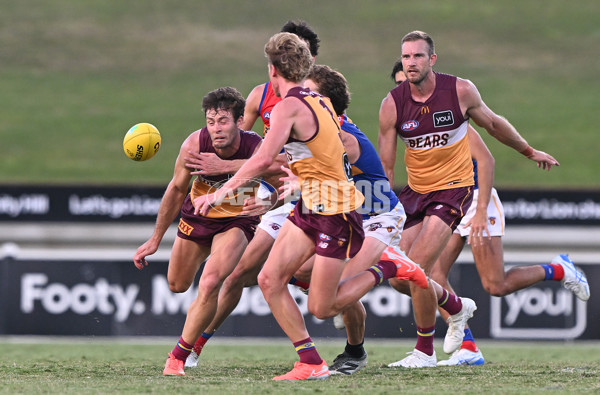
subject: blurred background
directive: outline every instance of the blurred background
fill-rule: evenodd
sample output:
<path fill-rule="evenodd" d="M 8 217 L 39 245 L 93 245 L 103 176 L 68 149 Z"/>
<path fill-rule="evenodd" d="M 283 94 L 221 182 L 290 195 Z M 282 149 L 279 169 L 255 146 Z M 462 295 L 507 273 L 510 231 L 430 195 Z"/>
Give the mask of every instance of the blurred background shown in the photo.
<path fill-rule="evenodd" d="M 600 229 L 600 158 L 596 134 L 599 116 L 600 3 L 592 0 L 528 2 L 513 0 L 474 2 L 463 0 L 405 2 L 399 1 L 188 1 L 135 0 L 124 2 L 94 0 L 0 1 L 0 135 L 3 146 L 0 164 L 0 280 L 4 302 L 0 306 L 0 334 L 178 334 L 190 296 L 169 296 L 162 288 L 174 229 L 167 234 L 151 270 L 138 274 L 130 260 L 138 245 L 150 236 L 161 194 L 172 175 L 174 161 L 185 136 L 205 125 L 200 100 L 209 91 L 229 84 L 246 96 L 254 86 L 267 80 L 264 44 L 288 20 L 306 20 L 322 39 L 317 63 L 327 64 L 346 75 L 353 96 L 348 114 L 376 145 L 379 104 L 394 84 L 388 75 L 400 52 L 400 38 L 411 30 L 424 30 L 434 37 L 438 59 L 435 70 L 473 80 L 487 105 L 510 120 L 533 147 L 551 153 L 562 165 L 544 173 L 527 159 L 480 131 L 496 160 L 495 184 L 507 212 L 506 264 L 545 263 L 558 253 L 570 252 L 592 280 L 592 300 L 583 305 L 545 284 L 520 294 L 523 322 L 507 320 L 511 299 L 490 297 L 482 291 L 467 247 L 453 274 L 456 288 L 478 299 L 481 330 L 491 337 L 521 337 L 554 326 L 552 338 L 598 338 L 600 330 L 593 300 L 598 293 Z M 158 154 L 148 162 L 133 162 L 122 151 L 123 134 L 139 121 L 155 124 L 162 134 L 162 146 Z M 385 326 L 393 316 L 392 332 L 370 334 L 387 337 L 404 336 L 397 328 L 411 325 L 410 301 L 380 291 L 379 307 L 369 312 Z M 240 327 L 271 326 L 274 334 L 283 335 L 250 289 L 246 311 L 238 312 L 224 332 L 241 336 Z M 395 185 L 401 186 L 407 181 L 402 159 L 397 161 Z M 324 335 L 337 336 L 330 324 L 315 321 Z M 80 324 L 65 328 L 65 318 Z M 263 130 L 259 121 L 254 130 Z"/>

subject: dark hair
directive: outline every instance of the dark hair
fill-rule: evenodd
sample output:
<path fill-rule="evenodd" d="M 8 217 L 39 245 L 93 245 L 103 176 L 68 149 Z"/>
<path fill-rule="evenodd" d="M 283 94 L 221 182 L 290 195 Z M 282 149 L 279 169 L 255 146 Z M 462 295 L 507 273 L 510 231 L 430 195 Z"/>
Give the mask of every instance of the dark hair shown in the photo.
<path fill-rule="evenodd" d="M 391 75 L 390 76 L 393 81 L 396 82 L 396 81 L 395 77 L 398 72 L 403 70 L 402 60 L 400 59 L 398 59 L 394 64 Z"/>
<path fill-rule="evenodd" d="M 316 57 L 318 54 L 320 40 L 317 35 L 308 24 L 304 21 L 292 21 L 290 20 L 282 27 L 281 32 L 291 33 L 295 34 L 308 43 L 309 49 L 312 56 Z"/>
<path fill-rule="evenodd" d="M 318 87 L 318 92 L 323 96 L 328 97 L 331 101 L 335 111 L 338 115 L 342 115 L 348 107 L 350 102 L 350 93 L 348 89 L 347 81 L 342 74 L 326 65 L 313 65 L 307 79 L 313 80 Z"/>
<path fill-rule="evenodd" d="M 230 111 L 235 121 L 236 121 L 244 114 L 245 100 L 241 93 L 236 89 L 232 87 L 222 87 L 208 93 L 202 100 L 202 108 L 205 114 L 206 114 L 208 110 L 214 110 L 216 111 L 221 110 Z"/>
<path fill-rule="evenodd" d="M 406 42 L 411 42 L 421 40 L 423 40 L 427 42 L 429 49 L 429 54 L 430 56 L 434 54 L 435 53 L 435 49 L 433 39 L 427 33 L 420 31 L 414 31 L 405 35 L 402 39 L 401 43 L 403 44 Z"/>
<path fill-rule="evenodd" d="M 265 46 L 265 54 L 269 62 L 283 78 L 289 81 L 298 83 L 304 80 L 308 74 L 313 63 L 313 59 L 311 55 L 307 43 L 294 34 L 285 32 L 278 33 L 271 37 Z"/>

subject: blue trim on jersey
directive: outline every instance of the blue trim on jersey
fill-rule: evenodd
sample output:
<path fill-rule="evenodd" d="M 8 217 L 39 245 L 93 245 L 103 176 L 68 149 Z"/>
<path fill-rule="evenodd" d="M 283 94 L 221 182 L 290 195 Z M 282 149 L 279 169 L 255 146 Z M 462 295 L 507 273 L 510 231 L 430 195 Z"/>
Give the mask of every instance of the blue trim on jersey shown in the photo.
<path fill-rule="evenodd" d="M 478 178 L 477 165 L 477 161 L 473 159 L 472 162 L 473 162 L 474 180 L 474 189 L 478 189 Z"/>
<path fill-rule="evenodd" d="M 261 116 L 262 105 L 263 105 L 267 92 L 270 81 L 268 82 L 266 82 L 261 99 L 258 109 L 259 116 Z"/>
<path fill-rule="evenodd" d="M 363 214 L 363 219 L 368 219 L 370 216 L 391 211 L 399 202 L 397 197 L 392 189 L 386 176 L 381 161 L 375 148 L 365 134 L 343 114 L 341 129 L 353 135 L 357 140 L 361 148 L 361 154 L 357 161 L 351 165 L 359 169 L 361 173 L 353 174 L 353 178 L 357 188 L 365 197 L 365 201 L 362 207 L 363 212 L 369 212 L 369 214 Z"/>
<path fill-rule="evenodd" d="M 268 183 L 263 179 L 261 179 L 260 183 L 271 193 L 275 192 L 275 188 L 270 184 Z"/>

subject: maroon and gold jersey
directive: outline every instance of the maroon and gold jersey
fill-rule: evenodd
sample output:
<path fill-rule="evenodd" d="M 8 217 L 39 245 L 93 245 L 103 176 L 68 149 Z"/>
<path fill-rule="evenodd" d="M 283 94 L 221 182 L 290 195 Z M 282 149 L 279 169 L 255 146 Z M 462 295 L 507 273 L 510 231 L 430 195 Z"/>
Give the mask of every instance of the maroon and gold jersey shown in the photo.
<path fill-rule="evenodd" d="M 395 102 L 397 114 L 396 131 L 405 144 L 405 162 L 408 175 L 408 184 L 415 191 L 422 194 L 440 190 L 474 185 L 473 168 L 467 134 L 468 119 L 464 117 L 461 111 L 456 90 L 456 77 L 447 74 L 435 73 L 436 85 L 434 92 L 425 102 L 417 102 L 411 96 L 409 82 L 401 84 L 390 92 Z"/>
<path fill-rule="evenodd" d="M 190 195 L 192 202 L 197 197 L 208 194 L 213 193 L 227 181 L 234 174 L 220 174 L 222 175 L 208 176 L 198 175 L 193 183 Z M 243 200 L 251 195 L 243 195 L 239 190 L 236 194 L 227 198 L 219 205 L 212 208 L 209 212 L 206 217 L 211 218 L 228 218 L 238 216 L 243 206 Z M 255 151 L 257 146 L 262 140 L 260 136 L 252 131 L 247 131 L 239 130 L 241 140 L 239 149 L 235 154 L 227 158 L 221 158 L 226 160 L 247 159 L 251 157 Z M 199 133 L 199 153 L 216 153 L 209 132 L 205 126 Z M 260 184 L 256 183 L 251 194 L 255 194 Z"/>
<path fill-rule="evenodd" d="M 289 166 L 292 172 L 298 177 L 301 188 L 302 200 L 307 208 L 318 214 L 330 215 L 350 212 L 359 208 L 364 200 L 363 195 L 356 189 L 352 180 L 352 169 L 342 142 L 339 122 L 329 99 L 307 89 L 299 87 L 290 89 L 286 97 L 295 97 L 304 103 L 311 111 L 315 119 L 316 127 L 314 135 L 305 142 L 290 138 L 284 146 Z"/>

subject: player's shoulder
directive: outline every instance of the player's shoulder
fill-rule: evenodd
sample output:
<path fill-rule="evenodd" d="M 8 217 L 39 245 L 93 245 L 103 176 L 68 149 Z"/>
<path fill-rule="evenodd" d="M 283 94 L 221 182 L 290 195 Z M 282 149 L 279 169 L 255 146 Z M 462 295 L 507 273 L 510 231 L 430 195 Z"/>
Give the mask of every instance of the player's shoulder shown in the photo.
<path fill-rule="evenodd" d="M 476 87 L 474 83 L 470 80 L 465 78 L 457 77 L 456 78 L 456 84 L 457 90 L 467 91 L 470 90 L 476 89 Z"/>
<path fill-rule="evenodd" d="M 456 90 L 458 98 L 461 103 L 471 103 L 473 100 L 478 101 L 480 97 L 479 92 L 477 88 L 473 82 L 467 79 L 457 77 L 456 82 Z"/>
<path fill-rule="evenodd" d="M 183 142 L 181 146 L 181 151 L 197 151 L 199 148 L 201 136 L 201 134 L 205 132 L 203 131 L 207 128 L 202 128 L 190 133 L 186 139 Z"/>
<path fill-rule="evenodd" d="M 246 101 L 259 100 L 262 96 L 267 84 L 268 83 L 263 83 L 254 87 L 250 92 L 246 100 Z"/>

